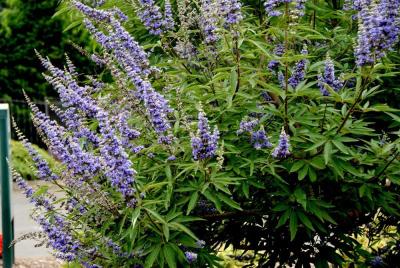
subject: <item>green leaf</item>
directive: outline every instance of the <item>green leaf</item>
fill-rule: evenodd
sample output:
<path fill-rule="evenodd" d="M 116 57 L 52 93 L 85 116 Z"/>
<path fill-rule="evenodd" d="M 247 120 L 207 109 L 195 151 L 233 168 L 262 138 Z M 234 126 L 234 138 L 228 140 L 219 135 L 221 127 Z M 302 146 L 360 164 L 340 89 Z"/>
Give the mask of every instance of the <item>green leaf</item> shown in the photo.
<path fill-rule="evenodd" d="M 131 221 L 131 228 L 134 229 L 137 221 L 140 215 L 141 210 L 138 206 L 138 208 L 136 208 L 132 214 Z"/>
<path fill-rule="evenodd" d="M 145 268 L 152 268 L 154 263 L 160 252 L 161 248 L 161 244 L 157 244 L 152 248 L 151 252 L 147 257 L 145 263 Z"/>
<path fill-rule="evenodd" d="M 298 227 L 298 220 L 297 216 L 295 212 L 292 212 L 290 216 L 289 229 L 290 231 L 291 241 L 293 241 L 297 233 Z"/>
<path fill-rule="evenodd" d="M 313 182 L 315 182 L 317 179 L 317 175 L 314 168 L 310 166 L 308 172 L 310 181 Z"/>
<path fill-rule="evenodd" d="M 170 165 L 166 165 L 165 168 L 165 173 L 168 180 L 171 181 L 172 179 L 172 175 Z"/>
<path fill-rule="evenodd" d="M 319 169 L 324 169 L 326 166 L 324 162 L 324 160 L 322 156 L 318 156 L 313 158 L 312 158 L 310 162 L 309 162 L 314 168 Z"/>
<path fill-rule="evenodd" d="M 307 204 L 307 197 L 305 192 L 300 188 L 296 188 L 295 192 L 294 190 L 294 195 L 296 199 L 297 202 L 302 205 L 305 210 L 306 210 Z"/>
<path fill-rule="evenodd" d="M 64 29 L 63 32 L 66 32 L 72 29 L 77 27 L 78 26 L 82 23 L 79 19 L 78 21 L 73 22 Z"/>
<path fill-rule="evenodd" d="M 322 145 L 326 142 L 325 138 L 324 140 L 320 140 L 322 141 L 317 142 L 313 145 L 304 151 L 311 151 L 315 149 L 316 149 Z"/>
<path fill-rule="evenodd" d="M 56 12 L 54 14 L 52 17 L 52 18 L 56 18 L 57 16 L 61 15 L 70 11 L 70 8 L 68 7 L 65 7 L 61 8 Z"/>
<path fill-rule="evenodd" d="M 363 184 L 359 189 L 359 196 L 362 197 L 366 196 L 369 200 L 372 200 L 371 188 L 370 187 L 369 188 L 367 184 Z"/>
<path fill-rule="evenodd" d="M 276 228 L 278 228 L 284 224 L 286 223 L 290 216 L 292 212 L 292 211 L 293 210 L 289 209 L 284 212 L 286 213 L 283 213 L 279 220 L 277 225 Z"/>
<path fill-rule="evenodd" d="M 166 241 L 168 242 L 170 234 L 168 225 L 166 224 L 164 224 L 162 228 L 163 228 L 163 233 Z"/>
<path fill-rule="evenodd" d="M 235 201 L 225 195 L 221 193 L 222 194 L 218 194 L 217 198 L 218 196 L 223 202 L 231 207 L 236 209 L 238 210 L 242 210 L 239 204 Z"/>
<path fill-rule="evenodd" d="M 310 220 L 303 212 L 299 211 L 298 210 L 297 215 L 298 217 L 303 224 L 309 229 L 313 231 L 315 231 L 314 227 L 313 226 L 311 221 Z"/>
<path fill-rule="evenodd" d="M 164 256 L 166 260 L 169 267 L 171 268 L 175 268 L 177 267 L 175 255 L 174 249 L 168 244 L 166 244 L 163 248 L 163 250 Z"/>
<path fill-rule="evenodd" d="M 279 204 L 275 206 L 272 210 L 272 211 L 276 212 L 285 211 L 290 208 L 288 204 L 284 203 L 279 203 Z"/>
<path fill-rule="evenodd" d="M 332 142 L 335 146 L 337 148 L 345 154 L 346 154 L 350 153 L 348 152 L 348 148 L 341 142 L 337 140 L 332 140 Z"/>
<path fill-rule="evenodd" d="M 298 161 L 296 162 L 292 165 L 292 166 L 290 170 L 290 173 L 298 171 L 301 167 L 303 167 L 305 163 L 303 162 L 305 161 Z"/>
<path fill-rule="evenodd" d="M 186 215 L 190 215 L 189 214 L 193 209 L 196 205 L 198 200 L 199 195 L 198 192 L 194 192 L 191 197 L 188 205 Z"/>
<path fill-rule="evenodd" d="M 148 208 L 144 207 L 144 209 L 154 216 L 155 218 L 161 222 L 161 223 L 166 224 L 166 221 L 156 212 Z"/>
<path fill-rule="evenodd" d="M 249 184 L 247 182 L 243 182 L 245 183 L 242 183 L 242 189 L 243 193 L 247 199 L 248 198 L 249 198 L 250 193 L 249 192 Z"/>
<path fill-rule="evenodd" d="M 325 143 L 324 148 L 324 156 L 325 164 L 328 164 L 331 159 L 332 151 L 332 143 L 329 141 Z"/>
<path fill-rule="evenodd" d="M 304 165 L 302 169 L 298 172 L 298 180 L 303 180 L 307 174 L 308 172 L 308 165 Z"/>
<path fill-rule="evenodd" d="M 40 186 L 37 190 L 37 191 L 32 194 L 33 197 L 38 197 L 47 192 L 47 191 L 49 187 L 50 186 L 44 185 Z"/>
<path fill-rule="evenodd" d="M 184 232 L 193 238 L 193 239 L 198 240 L 198 239 L 192 231 L 191 231 L 185 226 L 177 222 L 173 222 L 169 224 L 171 225 L 170 226 L 180 230 Z"/>
<path fill-rule="evenodd" d="M 208 191 L 203 192 L 203 194 L 209 201 L 213 202 L 213 203 L 218 211 L 221 212 L 222 212 L 221 205 L 220 201 L 216 197 L 210 190 L 206 190 Z"/>

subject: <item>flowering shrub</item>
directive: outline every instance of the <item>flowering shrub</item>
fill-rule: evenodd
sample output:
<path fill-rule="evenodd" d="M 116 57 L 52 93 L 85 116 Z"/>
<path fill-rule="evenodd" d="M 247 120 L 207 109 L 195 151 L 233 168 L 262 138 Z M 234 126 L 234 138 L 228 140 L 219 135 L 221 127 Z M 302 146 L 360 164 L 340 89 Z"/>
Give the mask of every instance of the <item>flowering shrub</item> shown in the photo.
<path fill-rule="evenodd" d="M 272 267 L 281 264 L 327 267 L 329 263 L 340 265 L 385 262 L 385 255 L 361 246 L 355 237 L 363 233 L 373 240 L 389 226 L 397 228 L 399 221 L 399 111 L 386 104 L 385 96 L 396 89 L 390 82 L 395 74 L 393 60 L 400 29 L 399 0 L 374 0 L 346 1 L 344 9 L 336 1 L 268 0 L 264 2 L 225 0 L 178 1 L 161 3 L 150 0 L 135 1 L 124 13 L 112 3 L 82 2 L 72 0 L 69 7 L 80 14 L 83 24 L 99 45 L 92 51 L 81 50 L 102 68 L 102 73 L 83 76 L 69 59 L 65 68 L 54 66 L 50 59 L 37 54 L 47 72 L 43 75 L 59 94 L 63 107 L 52 107 L 59 119 L 48 118 L 26 97 L 32 111 L 33 122 L 48 148 L 60 164 L 51 169 L 25 140 L 24 144 L 36 160 L 39 178 L 55 184 L 64 195 L 57 197 L 44 188 L 33 189 L 14 171 L 18 184 L 36 207 L 33 216 L 44 230 L 40 236 L 58 258 L 88 267 L 210 267 L 219 265 L 215 252 L 221 246 L 252 251 L 259 267 Z M 153 36 L 139 45 L 143 27 Z M 124 26 L 134 28 L 131 34 Z"/>

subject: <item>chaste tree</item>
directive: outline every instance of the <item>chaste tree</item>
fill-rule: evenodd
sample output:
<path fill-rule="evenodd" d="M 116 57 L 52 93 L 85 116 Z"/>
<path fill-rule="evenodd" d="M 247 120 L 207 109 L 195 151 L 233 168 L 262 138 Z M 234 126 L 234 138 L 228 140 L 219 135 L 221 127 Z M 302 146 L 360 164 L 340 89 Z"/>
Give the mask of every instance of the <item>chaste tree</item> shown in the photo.
<path fill-rule="evenodd" d="M 222 267 L 216 252 L 231 245 L 238 252 L 251 252 L 247 267 L 272 267 L 288 265 L 293 267 L 364 266 L 398 265 L 400 209 L 399 205 L 400 159 L 398 102 L 391 97 L 399 97 L 396 82 L 399 58 L 396 54 L 400 28 L 400 0 L 346 0 L 343 5 L 338 1 L 273 0 L 259 1 L 217 0 L 180 0 L 172 1 L 136 0 L 132 2 L 76 1 L 68 2 L 68 10 L 76 15 L 76 21 L 86 28 L 98 45 L 89 50 L 77 49 L 99 66 L 101 73 L 82 74 L 68 58 L 65 67 L 56 66 L 52 60 L 36 53 L 45 70 L 44 77 L 58 92 L 62 107 L 51 106 L 58 118 L 49 118 L 26 96 L 32 112 L 33 123 L 58 164 L 51 169 L 15 125 L 15 129 L 36 163 L 37 178 L 55 185 L 61 193 L 56 195 L 46 187 L 32 188 L 14 171 L 17 183 L 36 207 L 32 215 L 44 232 L 22 238 L 35 237 L 52 248 L 57 258 L 86 267 Z M 386 239 L 384 245 L 375 245 L 382 238 Z M 369 240 L 364 245 L 359 237 Z"/>

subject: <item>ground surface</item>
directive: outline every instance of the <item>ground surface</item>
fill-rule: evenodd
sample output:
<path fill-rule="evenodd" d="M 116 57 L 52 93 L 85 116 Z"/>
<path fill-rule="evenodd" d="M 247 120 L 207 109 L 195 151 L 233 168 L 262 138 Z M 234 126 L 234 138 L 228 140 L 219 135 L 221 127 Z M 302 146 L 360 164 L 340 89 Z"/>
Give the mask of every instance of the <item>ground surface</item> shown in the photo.
<path fill-rule="evenodd" d="M 15 246 L 15 256 L 16 262 L 14 268 L 57 268 L 61 266 L 61 263 L 51 256 L 50 251 L 44 247 L 34 247 L 37 242 L 30 240 L 25 240 L 17 243 Z M 14 183 L 12 197 L 12 206 L 14 221 L 15 239 L 27 233 L 32 232 L 40 231 L 39 227 L 30 217 L 30 213 L 32 206 Z M 32 182 L 33 186 L 37 184 L 36 182 Z M 0 264 L 2 264 L 1 259 Z"/>
<path fill-rule="evenodd" d="M 31 257 L 27 258 L 17 258 L 15 263 L 13 267 L 16 268 L 59 268 L 61 265 L 61 263 L 53 258 L 54 257 Z M 0 259 L 0 265 L 2 265 L 2 261 Z"/>

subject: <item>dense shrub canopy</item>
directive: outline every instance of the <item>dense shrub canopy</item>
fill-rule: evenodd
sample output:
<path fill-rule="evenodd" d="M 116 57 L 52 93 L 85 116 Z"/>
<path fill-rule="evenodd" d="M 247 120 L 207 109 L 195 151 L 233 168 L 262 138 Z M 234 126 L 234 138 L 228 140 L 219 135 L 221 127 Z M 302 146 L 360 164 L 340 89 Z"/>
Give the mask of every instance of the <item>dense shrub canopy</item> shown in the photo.
<path fill-rule="evenodd" d="M 102 68 L 102 73 L 85 76 L 77 72 L 72 62 L 67 59 L 65 68 L 58 67 L 47 58 L 37 54 L 46 71 L 45 78 L 59 94 L 63 107 L 52 107 L 60 119 L 54 122 L 29 101 L 35 125 L 50 150 L 61 163 L 53 170 L 42 160 L 38 161 L 38 177 L 56 184 L 65 194 L 61 202 L 45 190 L 33 190 L 14 172 L 21 187 L 39 208 L 33 216 L 43 228 L 45 236 L 57 257 L 89 267 L 187 267 L 219 266 L 216 250 L 224 245 L 254 253 L 253 265 L 263 267 L 286 265 L 326 267 L 330 264 L 388 265 L 397 263 L 399 208 L 399 114 L 386 96 L 399 96 L 394 84 L 398 60 L 396 52 L 400 29 L 399 0 L 346 1 L 344 8 L 336 1 L 284 1 L 246 2 L 218 0 L 159 2 L 140 0 L 131 5 L 71 2 L 70 7 L 98 43 L 98 47 L 85 53 Z M 372 247 L 381 236 L 392 236 L 385 248 Z M 363 247 L 357 239 L 361 234 L 371 242 Z M 141 44 L 144 30 L 153 36 Z M 38 157 L 29 144 L 25 142 L 33 157 Z"/>

